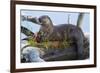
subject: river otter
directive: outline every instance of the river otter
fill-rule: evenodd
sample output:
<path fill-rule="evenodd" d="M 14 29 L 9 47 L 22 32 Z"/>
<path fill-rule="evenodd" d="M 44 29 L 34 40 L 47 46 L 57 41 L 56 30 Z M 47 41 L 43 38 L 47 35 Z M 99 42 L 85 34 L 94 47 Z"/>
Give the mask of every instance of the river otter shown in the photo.
<path fill-rule="evenodd" d="M 69 40 L 73 41 L 76 45 L 77 49 L 78 59 L 83 59 L 83 49 L 84 35 L 81 29 L 81 28 L 78 27 L 74 25 L 70 24 L 62 24 L 55 26 L 54 26 L 52 21 L 49 16 L 45 15 L 42 15 L 44 16 L 40 16 L 37 20 L 37 18 L 28 18 L 27 16 L 27 20 L 37 24 L 41 25 L 41 27 L 39 31 L 40 34 L 38 36 L 39 36 L 43 37 L 41 39 L 41 41 L 45 41 L 43 40 L 46 39 L 50 41 L 62 41 L 67 40 L 65 41 Z M 41 34 L 42 33 L 42 36 Z"/>

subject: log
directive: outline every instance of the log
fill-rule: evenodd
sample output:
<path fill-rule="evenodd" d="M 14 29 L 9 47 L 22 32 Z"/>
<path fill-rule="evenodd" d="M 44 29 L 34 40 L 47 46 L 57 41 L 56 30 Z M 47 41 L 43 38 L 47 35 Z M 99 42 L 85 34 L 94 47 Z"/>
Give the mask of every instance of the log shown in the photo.
<path fill-rule="evenodd" d="M 43 60 L 44 59 L 46 61 L 58 61 L 71 60 L 77 60 L 78 56 L 77 58 L 77 47 L 76 49 L 75 44 L 71 44 L 70 42 L 70 45 L 64 45 L 63 42 L 57 41 L 51 41 L 47 42 L 37 43 L 33 46 L 40 48 L 40 51 L 41 49 L 44 53 L 45 54 L 41 56 Z M 89 43 L 85 38 L 84 49 L 84 51 L 83 55 L 84 53 L 84 58 L 82 59 L 86 59 L 89 58 Z"/>

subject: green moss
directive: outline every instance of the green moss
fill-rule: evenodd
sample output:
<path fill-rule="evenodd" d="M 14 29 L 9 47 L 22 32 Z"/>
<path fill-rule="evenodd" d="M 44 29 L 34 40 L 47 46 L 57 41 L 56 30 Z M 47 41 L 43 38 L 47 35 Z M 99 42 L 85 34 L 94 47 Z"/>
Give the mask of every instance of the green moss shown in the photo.
<path fill-rule="evenodd" d="M 45 38 L 43 42 L 39 43 L 37 43 L 35 39 L 32 37 L 29 38 L 28 43 L 32 46 L 42 48 L 48 49 L 51 48 L 55 48 L 62 49 L 70 47 L 70 41 L 67 41 L 67 36 L 65 33 L 64 37 L 65 35 L 64 41 L 49 41 L 49 40 Z M 43 32 L 39 32 L 40 35 L 43 35 Z M 64 32 L 66 33 L 66 31 Z"/>
<path fill-rule="evenodd" d="M 63 42 L 56 41 L 57 42 L 59 43 L 55 44 L 55 42 L 55 41 L 50 41 L 49 42 L 46 38 L 44 42 L 38 43 L 37 44 L 36 40 L 31 37 L 28 41 L 28 43 L 32 46 L 36 47 L 49 49 L 50 48 L 55 48 L 55 46 L 56 45 L 58 45 L 56 48 L 60 49 L 59 48 L 61 49 L 70 47 L 70 43 L 66 41 L 61 41 Z"/>
<path fill-rule="evenodd" d="M 34 38 L 30 37 L 28 41 L 29 45 L 34 46 L 37 44 L 37 43 Z"/>

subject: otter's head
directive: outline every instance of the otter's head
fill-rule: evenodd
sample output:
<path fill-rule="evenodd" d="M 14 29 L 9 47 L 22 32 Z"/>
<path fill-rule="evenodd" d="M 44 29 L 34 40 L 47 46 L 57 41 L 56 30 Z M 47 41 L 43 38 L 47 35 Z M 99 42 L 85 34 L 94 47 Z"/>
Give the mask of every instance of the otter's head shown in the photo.
<path fill-rule="evenodd" d="M 39 22 L 40 22 L 42 26 L 52 26 L 53 25 L 51 20 L 49 16 L 45 15 L 44 15 L 40 17 L 39 18 Z"/>
<path fill-rule="evenodd" d="M 41 40 L 43 40 L 49 37 L 50 33 L 51 34 L 53 30 L 53 24 L 49 16 L 44 15 L 44 16 L 39 17 L 39 19 L 38 19 L 40 23 L 41 27 L 39 31 L 38 37 L 39 35 L 41 38 Z"/>

